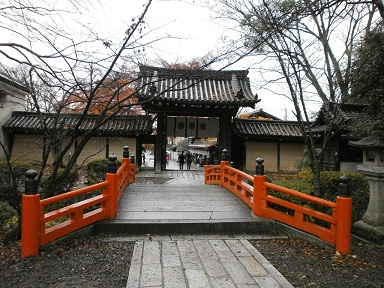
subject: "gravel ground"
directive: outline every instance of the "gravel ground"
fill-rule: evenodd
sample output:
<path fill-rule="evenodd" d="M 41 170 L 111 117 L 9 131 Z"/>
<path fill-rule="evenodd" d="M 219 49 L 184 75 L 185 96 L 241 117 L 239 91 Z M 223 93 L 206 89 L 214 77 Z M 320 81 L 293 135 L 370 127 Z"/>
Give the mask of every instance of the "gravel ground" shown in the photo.
<path fill-rule="evenodd" d="M 36 257 L 20 258 L 20 242 L 15 242 L 5 247 L 1 243 L 0 248 L 0 286 L 4 288 L 12 287 L 23 288 L 33 288 L 42 287 L 46 288 L 95 287 L 126 287 L 131 258 L 134 246 L 134 242 L 103 242 L 100 237 L 82 236 L 45 249 Z"/>
<path fill-rule="evenodd" d="M 5 247 L 0 244 L 0 279 L 1 287 L 53 287 L 57 288 L 66 287 L 125 287 L 127 279 L 133 248 L 133 242 L 107 242 L 100 236 L 82 236 L 44 249 L 39 257 L 20 258 L 20 251 L 19 242 L 14 242 Z M 334 249 L 321 246 L 295 238 L 274 240 L 249 240 L 287 279 L 295 287 L 384 287 L 384 247 L 371 244 L 353 239 L 352 244 L 351 254 L 346 256 L 336 255 Z"/>
<path fill-rule="evenodd" d="M 384 288 L 384 246 L 378 246 L 352 238 L 350 255 L 342 255 L 335 253 L 335 248 L 327 248 L 296 238 L 289 238 L 285 240 L 250 240 L 254 247 L 279 270 L 279 271 L 295 288 L 304 287 L 330 287 L 334 288 L 343 287 L 366 287 L 373 288 L 377 287 Z"/>

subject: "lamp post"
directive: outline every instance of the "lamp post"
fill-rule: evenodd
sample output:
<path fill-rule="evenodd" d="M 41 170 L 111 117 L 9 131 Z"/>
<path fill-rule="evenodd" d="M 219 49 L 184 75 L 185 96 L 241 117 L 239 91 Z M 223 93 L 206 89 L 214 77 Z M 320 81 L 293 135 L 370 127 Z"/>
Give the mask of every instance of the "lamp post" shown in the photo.
<path fill-rule="evenodd" d="M 357 170 L 364 174 L 369 184 L 370 190 L 370 195 L 368 207 L 362 219 L 353 224 L 353 231 L 355 233 L 380 243 L 384 243 L 384 121 L 379 121 L 374 125 L 372 134 L 358 141 L 349 141 L 349 145 L 362 148 L 363 150 L 363 165 L 358 165 Z"/>

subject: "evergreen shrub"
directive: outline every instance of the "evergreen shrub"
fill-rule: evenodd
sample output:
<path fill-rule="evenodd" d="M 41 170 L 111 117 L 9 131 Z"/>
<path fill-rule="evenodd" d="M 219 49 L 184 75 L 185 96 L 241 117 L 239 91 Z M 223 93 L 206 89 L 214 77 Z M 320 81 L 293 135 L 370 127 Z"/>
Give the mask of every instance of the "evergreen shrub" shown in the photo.
<path fill-rule="evenodd" d="M 87 170 L 88 183 L 91 185 L 105 181 L 105 177 L 107 172 L 108 167 L 109 159 L 97 159 L 88 163 L 87 166 L 86 170 Z"/>
<path fill-rule="evenodd" d="M 15 161 L 11 163 L 13 172 L 15 176 L 16 186 L 14 186 L 8 164 L 6 161 L 0 161 L 0 201 L 8 202 L 12 207 L 18 210 L 21 203 L 21 199 L 22 187 L 24 186 L 25 178 L 25 174 L 29 169 L 33 168 L 31 164 L 26 162 L 19 161 Z"/>

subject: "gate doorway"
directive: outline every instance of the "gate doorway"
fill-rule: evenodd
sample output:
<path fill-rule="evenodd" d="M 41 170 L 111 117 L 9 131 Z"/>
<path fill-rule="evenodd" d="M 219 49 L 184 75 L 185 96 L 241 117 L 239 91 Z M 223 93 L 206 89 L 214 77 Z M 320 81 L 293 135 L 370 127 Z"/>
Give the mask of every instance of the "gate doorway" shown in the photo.
<path fill-rule="evenodd" d="M 167 140 L 166 149 L 166 170 L 201 170 L 206 162 L 208 155 L 214 164 L 217 160 L 218 135 L 219 127 L 218 117 L 204 117 L 182 116 L 167 116 L 166 121 Z M 179 158 L 182 153 L 185 158 L 185 164 L 181 168 Z"/>
<path fill-rule="evenodd" d="M 169 160 L 177 161 L 177 157 L 183 152 L 187 153 L 188 149 L 194 154 L 195 167 L 199 169 L 198 163 L 203 165 L 207 156 L 211 157 L 213 163 L 221 161 L 221 151 L 226 148 L 232 155 L 232 120 L 238 111 L 240 107 L 254 107 L 258 101 L 257 96 L 252 96 L 247 70 L 220 71 L 196 69 L 180 69 L 144 66 L 140 66 L 138 93 L 138 99 L 145 111 L 156 116 L 155 154 L 154 163 L 156 173 L 169 169 L 167 165 L 167 154 L 172 151 L 178 154 L 170 154 Z M 180 141 L 188 141 L 186 149 L 178 149 L 177 137 L 180 137 Z M 207 131 L 213 132 L 208 134 L 204 136 Z M 211 124 L 213 129 L 208 129 Z"/>
<path fill-rule="evenodd" d="M 155 138 L 152 134 L 151 136 L 143 137 L 139 138 L 137 142 L 137 148 L 136 159 L 137 167 L 141 170 L 155 170 L 156 152 Z"/>

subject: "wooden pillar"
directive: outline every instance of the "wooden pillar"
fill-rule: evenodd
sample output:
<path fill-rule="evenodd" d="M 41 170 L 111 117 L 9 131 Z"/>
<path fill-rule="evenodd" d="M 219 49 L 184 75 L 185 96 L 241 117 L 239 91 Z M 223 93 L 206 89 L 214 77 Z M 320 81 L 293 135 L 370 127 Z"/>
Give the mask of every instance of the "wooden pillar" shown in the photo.
<path fill-rule="evenodd" d="M 157 115 L 157 132 L 155 144 L 155 173 L 161 173 L 163 165 L 165 165 L 165 157 L 166 129 L 166 117 L 165 113 L 161 112 L 160 111 Z"/>
<path fill-rule="evenodd" d="M 219 136 L 218 143 L 219 143 L 218 147 L 219 151 L 218 150 L 219 161 L 221 161 L 221 153 L 224 149 L 228 149 L 226 150 L 231 151 L 232 133 L 232 126 L 231 128 L 232 122 L 232 115 L 229 113 L 225 113 L 227 114 L 222 114 L 219 118 Z"/>

